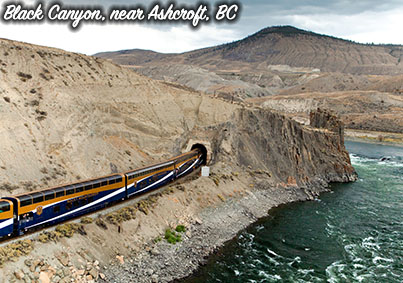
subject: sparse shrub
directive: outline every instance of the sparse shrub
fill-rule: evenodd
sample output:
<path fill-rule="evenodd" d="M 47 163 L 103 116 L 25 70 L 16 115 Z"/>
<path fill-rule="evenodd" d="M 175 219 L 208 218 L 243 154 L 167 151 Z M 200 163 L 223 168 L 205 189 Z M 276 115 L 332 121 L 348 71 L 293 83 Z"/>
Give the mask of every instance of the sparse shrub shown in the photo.
<path fill-rule="evenodd" d="M 127 221 L 131 219 L 135 219 L 136 218 L 136 214 L 137 210 L 135 207 L 128 206 L 130 207 L 125 207 L 118 210 L 110 213 L 106 215 L 106 220 L 111 224 L 117 225 L 124 221 Z"/>
<path fill-rule="evenodd" d="M 0 267 L 4 262 L 12 260 L 13 261 L 17 261 L 17 258 L 24 255 L 28 255 L 33 249 L 33 244 L 31 240 L 27 239 L 25 240 L 21 240 L 14 243 L 11 243 L 5 246 L 0 247 Z"/>
<path fill-rule="evenodd" d="M 217 194 L 217 196 L 221 201 L 225 202 L 225 198 L 220 194 Z"/>
<path fill-rule="evenodd" d="M 37 100 L 33 100 L 28 104 L 31 106 L 39 106 L 39 101 Z"/>
<path fill-rule="evenodd" d="M 217 186 L 219 186 L 220 180 L 218 176 L 217 175 L 213 175 L 213 174 L 209 176 L 214 182 L 216 185 Z"/>
<path fill-rule="evenodd" d="M 93 222 L 93 219 L 90 217 L 82 217 L 81 219 L 81 223 L 85 224 L 89 224 Z"/>
<path fill-rule="evenodd" d="M 61 225 L 60 225 L 56 227 L 56 231 L 60 233 L 61 235 L 69 238 L 73 236 L 75 232 L 79 232 L 81 235 L 85 235 L 87 234 L 85 230 L 83 225 L 78 223 L 69 223 Z"/>
<path fill-rule="evenodd" d="M 150 206 L 150 204 L 152 204 L 152 202 L 151 202 L 147 199 L 148 200 L 141 200 L 137 205 L 138 209 L 145 214 L 148 215 Z"/>
<path fill-rule="evenodd" d="M 63 237 L 62 233 L 61 233 L 57 231 L 48 231 L 50 232 L 45 231 L 38 235 L 38 241 L 43 242 L 41 243 L 46 243 L 50 241 L 54 241 L 55 242 L 59 239 Z"/>
<path fill-rule="evenodd" d="M 20 77 L 21 81 L 25 82 L 26 80 L 31 79 L 32 79 L 32 75 L 21 72 L 19 72 L 16 74 Z"/>
<path fill-rule="evenodd" d="M 166 229 L 165 234 L 165 239 L 166 239 L 168 243 L 175 244 L 181 241 L 181 235 L 177 233 L 176 232 L 169 229 Z"/>
<path fill-rule="evenodd" d="M 5 190 L 11 193 L 13 190 L 18 189 L 18 186 L 17 185 L 13 185 L 7 182 L 5 184 L 4 182 L 1 186 L 0 184 L 0 190 Z"/>
<path fill-rule="evenodd" d="M 43 110 L 36 109 L 35 112 L 37 115 L 38 113 L 38 117 L 35 118 L 39 121 L 45 120 L 47 115 L 49 114 L 45 111 L 41 111 Z M 39 100 L 38 103 L 39 105 Z"/>
<path fill-rule="evenodd" d="M 22 181 L 24 182 L 20 182 L 21 186 L 23 187 L 25 191 L 32 191 L 36 189 L 37 187 L 38 186 L 31 181 Z"/>
<path fill-rule="evenodd" d="M 98 219 L 97 217 L 96 223 L 95 221 L 96 225 L 97 225 L 105 230 L 106 230 L 108 229 L 106 224 L 103 219 L 99 217 Z"/>
<path fill-rule="evenodd" d="M 175 229 L 175 231 L 180 232 L 185 232 L 186 230 L 185 226 L 183 225 L 177 225 Z"/>

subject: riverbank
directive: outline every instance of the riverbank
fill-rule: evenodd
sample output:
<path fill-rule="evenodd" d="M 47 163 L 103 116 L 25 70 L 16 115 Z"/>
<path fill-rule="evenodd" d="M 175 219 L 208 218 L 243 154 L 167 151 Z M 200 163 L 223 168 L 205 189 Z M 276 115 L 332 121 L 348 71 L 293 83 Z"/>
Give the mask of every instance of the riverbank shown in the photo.
<path fill-rule="evenodd" d="M 351 141 L 367 142 L 380 144 L 389 145 L 403 146 L 403 134 L 399 133 L 382 132 L 376 131 L 345 129 L 345 139 Z"/>
<path fill-rule="evenodd" d="M 273 187 L 262 178 L 255 178 L 256 187 L 251 185 L 249 189 L 242 190 L 241 197 L 229 198 L 213 206 L 205 208 L 198 214 L 193 216 L 193 221 L 186 225 L 186 232 L 182 234 L 182 241 L 175 244 L 170 244 L 161 236 L 161 241 L 150 242 L 140 252 L 131 255 L 123 264 L 119 263 L 111 264 L 105 274 L 115 282 L 169 282 L 189 276 L 207 261 L 209 255 L 232 239 L 242 230 L 259 219 L 268 215 L 269 210 L 282 204 L 298 201 L 305 201 L 314 199 L 322 192 L 327 191 L 326 182 L 314 187 L 302 189 L 295 186 L 282 187 L 278 186 Z M 228 187 L 239 186 L 238 181 L 231 181 L 222 185 Z"/>

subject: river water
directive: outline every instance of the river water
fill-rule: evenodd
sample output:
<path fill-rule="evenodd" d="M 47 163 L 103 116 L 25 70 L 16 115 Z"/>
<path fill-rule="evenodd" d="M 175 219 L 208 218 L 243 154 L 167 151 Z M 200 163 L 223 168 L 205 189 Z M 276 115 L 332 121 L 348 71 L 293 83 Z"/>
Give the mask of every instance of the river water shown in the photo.
<path fill-rule="evenodd" d="M 207 264 L 191 277 L 185 280 L 186 283 L 205 282 L 403 282 L 403 147 L 398 147 L 356 142 L 345 142 L 350 154 L 352 162 L 359 176 L 359 180 L 354 183 L 332 185 L 332 192 L 323 194 L 317 201 L 290 204 L 272 210 L 269 217 L 262 219 L 241 233 L 233 240 L 229 242 L 215 255 L 210 258 Z"/>

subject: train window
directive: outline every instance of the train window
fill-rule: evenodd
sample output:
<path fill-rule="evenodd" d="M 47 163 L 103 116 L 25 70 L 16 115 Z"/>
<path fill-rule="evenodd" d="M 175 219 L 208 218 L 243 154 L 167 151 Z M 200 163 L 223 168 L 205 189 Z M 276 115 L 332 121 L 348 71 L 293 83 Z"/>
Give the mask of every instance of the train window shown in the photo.
<path fill-rule="evenodd" d="M 67 187 L 66 188 L 66 195 L 69 195 L 74 194 L 75 191 L 73 186 L 69 186 Z"/>
<path fill-rule="evenodd" d="M 94 202 L 93 201 L 93 197 L 89 197 L 88 199 L 88 203 Z"/>
<path fill-rule="evenodd" d="M 5 212 L 10 210 L 10 204 L 7 202 L 5 202 L 1 201 L 0 204 L 0 213 Z"/>
<path fill-rule="evenodd" d="M 102 180 L 101 185 L 101 186 L 105 186 L 108 185 L 108 181 L 106 180 Z"/>
<path fill-rule="evenodd" d="M 50 191 L 45 191 L 44 194 L 45 197 L 45 201 L 50 200 L 55 198 L 55 192 L 52 190 L 48 190 Z"/>
<path fill-rule="evenodd" d="M 56 198 L 61 197 L 63 197 L 65 194 L 65 190 L 62 186 L 61 188 L 56 188 L 55 190 L 56 194 Z"/>
<path fill-rule="evenodd" d="M 83 206 L 87 204 L 87 199 L 81 199 L 79 202 L 81 207 L 82 206 Z"/>
<path fill-rule="evenodd" d="M 26 195 L 18 197 L 20 201 L 20 205 L 21 207 L 31 205 L 32 203 L 32 196 L 30 195 Z"/>
<path fill-rule="evenodd" d="M 87 184 L 85 187 L 86 192 L 87 190 L 91 190 L 93 187 L 93 185 L 91 184 Z"/>
<path fill-rule="evenodd" d="M 122 177 L 118 177 L 116 180 L 116 182 L 120 182 L 118 183 L 122 182 Z"/>
<path fill-rule="evenodd" d="M 78 200 L 77 200 L 73 202 L 73 206 L 76 207 L 80 206 L 79 205 L 79 204 Z"/>
<path fill-rule="evenodd" d="M 55 207 L 54 205 L 53 212 L 55 213 L 59 213 L 60 211 L 60 205 L 56 205 Z"/>
<path fill-rule="evenodd" d="M 66 204 L 67 211 L 68 209 L 69 211 L 72 207 L 72 203 L 70 202 Z"/>
<path fill-rule="evenodd" d="M 84 187 L 80 185 L 80 186 L 75 188 L 75 191 L 76 193 L 84 191 Z"/>
<path fill-rule="evenodd" d="M 115 184 L 115 179 L 111 179 L 113 178 L 109 179 L 109 185 L 114 184 Z"/>
<path fill-rule="evenodd" d="M 93 186 L 94 190 L 96 188 L 99 188 L 100 187 L 100 183 L 94 183 Z"/>
<path fill-rule="evenodd" d="M 31 194 L 33 198 L 33 202 L 34 204 L 37 203 L 42 202 L 44 201 L 44 197 L 42 193 L 38 192 L 39 193 L 35 193 Z"/>

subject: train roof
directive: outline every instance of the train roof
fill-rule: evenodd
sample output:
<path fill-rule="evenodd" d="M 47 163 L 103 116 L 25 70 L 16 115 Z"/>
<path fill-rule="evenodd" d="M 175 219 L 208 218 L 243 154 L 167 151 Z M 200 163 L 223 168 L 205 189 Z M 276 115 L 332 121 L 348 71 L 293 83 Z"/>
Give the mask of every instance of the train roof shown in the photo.
<path fill-rule="evenodd" d="M 24 196 L 31 196 L 51 190 L 55 190 L 61 188 L 65 188 L 73 186 L 80 184 L 83 184 L 100 180 L 112 177 L 122 177 L 123 173 L 115 173 L 109 175 L 103 176 L 96 178 L 88 179 L 81 181 L 59 185 L 43 189 L 36 190 L 31 192 L 28 192 L 10 196 L 11 197 L 13 198 L 24 199 Z"/>
<path fill-rule="evenodd" d="M 164 162 L 156 163 L 146 166 L 131 170 L 124 172 L 123 174 L 139 173 L 150 170 L 158 168 L 162 166 L 164 166 L 169 165 L 174 163 L 174 161 L 181 157 L 191 154 L 194 152 L 199 151 L 196 149 L 190 151 L 177 156 L 171 158 Z"/>

